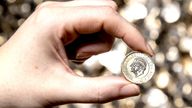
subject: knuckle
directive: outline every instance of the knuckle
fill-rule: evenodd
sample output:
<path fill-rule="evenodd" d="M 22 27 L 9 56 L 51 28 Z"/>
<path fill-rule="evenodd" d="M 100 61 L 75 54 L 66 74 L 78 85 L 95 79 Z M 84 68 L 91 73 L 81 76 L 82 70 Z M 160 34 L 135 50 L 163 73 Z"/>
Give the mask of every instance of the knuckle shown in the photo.
<path fill-rule="evenodd" d="M 96 96 L 97 103 L 102 103 L 102 95 L 101 90 L 98 86 L 97 88 L 97 98 Z"/>
<path fill-rule="evenodd" d="M 48 14 L 50 14 L 50 10 L 51 11 L 49 7 L 42 7 L 40 8 L 36 11 L 38 17 L 36 18 L 40 18 L 43 17 L 43 18 L 51 15 Z"/>
<path fill-rule="evenodd" d="M 117 14 L 116 9 L 115 11 L 112 7 L 108 6 L 103 6 L 101 9 L 100 7 L 102 14 L 103 17 L 101 17 L 105 20 L 108 20 L 108 18 L 112 17 Z"/>
<path fill-rule="evenodd" d="M 52 4 L 54 3 L 50 1 L 46 1 L 46 2 L 41 3 L 37 5 L 36 10 L 38 10 L 51 5 Z"/>
<path fill-rule="evenodd" d="M 103 9 L 106 14 L 111 14 L 115 13 L 115 10 L 110 6 L 104 6 Z"/>
<path fill-rule="evenodd" d="M 112 1 L 109 1 L 110 6 L 114 9 L 117 10 L 118 6 L 117 6 L 116 2 Z"/>
<path fill-rule="evenodd" d="M 53 16 L 52 14 L 55 13 L 53 11 L 55 10 L 49 6 L 43 4 L 36 10 L 35 11 L 35 19 L 36 23 L 44 23 L 42 22 L 46 23 L 50 22 L 52 20 Z"/>
<path fill-rule="evenodd" d="M 102 104 L 108 102 L 110 101 L 108 100 L 106 95 L 104 94 L 107 94 L 105 90 L 104 92 L 103 88 L 102 90 L 101 87 L 97 85 L 97 93 L 96 91 L 97 94 L 95 98 L 96 99 L 96 103 L 98 103 Z"/>

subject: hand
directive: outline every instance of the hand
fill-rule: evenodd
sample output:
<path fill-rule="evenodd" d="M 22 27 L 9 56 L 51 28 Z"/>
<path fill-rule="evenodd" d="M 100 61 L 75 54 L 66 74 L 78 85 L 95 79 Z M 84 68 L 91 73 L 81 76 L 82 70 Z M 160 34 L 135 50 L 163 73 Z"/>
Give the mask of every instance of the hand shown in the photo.
<path fill-rule="evenodd" d="M 68 60 L 72 60 L 75 62 L 82 62 L 92 56 L 104 52 L 109 51 L 113 43 L 114 37 L 121 38 L 130 47 L 135 50 L 141 51 L 153 55 L 152 51 L 138 31 L 132 26 L 116 12 L 116 4 L 112 1 L 106 0 L 93 1 L 82 1 L 60 2 L 46 2 L 38 6 L 34 12 L 23 24 L 16 32 L 0 49 L 0 107 L 43 107 L 56 105 L 75 102 L 95 102 L 97 103 L 106 102 L 131 96 L 138 95 L 139 93 L 139 87 L 127 81 L 123 78 L 114 76 L 106 77 L 86 78 L 76 75 L 68 65 Z"/>

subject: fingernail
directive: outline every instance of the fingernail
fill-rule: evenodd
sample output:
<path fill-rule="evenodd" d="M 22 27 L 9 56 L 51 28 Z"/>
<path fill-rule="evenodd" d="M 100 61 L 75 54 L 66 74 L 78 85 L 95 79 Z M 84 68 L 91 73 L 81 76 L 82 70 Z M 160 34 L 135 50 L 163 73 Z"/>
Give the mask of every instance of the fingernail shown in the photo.
<path fill-rule="evenodd" d="M 76 56 L 76 59 L 86 59 L 90 57 L 92 55 L 89 53 L 81 52 L 82 53 L 78 53 Z"/>
<path fill-rule="evenodd" d="M 155 54 L 152 48 L 149 44 L 146 44 L 147 49 L 151 56 L 153 56 Z"/>
<path fill-rule="evenodd" d="M 127 84 L 129 85 L 125 85 L 125 86 L 121 88 L 120 93 L 120 95 L 124 97 L 133 96 L 139 95 L 140 91 L 140 89 L 137 85 L 133 84 Z"/>

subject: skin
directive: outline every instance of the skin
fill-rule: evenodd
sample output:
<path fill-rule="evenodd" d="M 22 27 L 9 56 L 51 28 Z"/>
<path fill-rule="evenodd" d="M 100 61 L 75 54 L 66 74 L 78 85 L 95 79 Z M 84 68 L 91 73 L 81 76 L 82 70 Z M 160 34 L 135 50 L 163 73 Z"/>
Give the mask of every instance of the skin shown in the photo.
<path fill-rule="evenodd" d="M 71 60 L 78 63 L 81 63 L 93 55 L 105 52 L 110 50 L 113 44 L 114 38 L 120 38 L 130 47 L 134 50 L 141 51 L 151 55 L 153 55 L 152 51 L 145 41 L 141 34 L 130 24 L 116 12 L 117 6 L 113 1 L 107 0 L 101 0 L 93 1 L 81 1 L 59 2 L 47 2 L 40 4 L 33 13 L 3 46 L 0 47 L 0 107 L 4 108 L 8 107 L 33 108 L 40 108 L 57 105 L 77 102 L 84 103 L 102 103 L 114 100 L 128 97 L 138 95 L 140 91 L 138 86 L 127 81 L 122 77 L 111 76 L 103 77 L 88 78 L 77 76 L 68 65 L 68 61 Z"/>

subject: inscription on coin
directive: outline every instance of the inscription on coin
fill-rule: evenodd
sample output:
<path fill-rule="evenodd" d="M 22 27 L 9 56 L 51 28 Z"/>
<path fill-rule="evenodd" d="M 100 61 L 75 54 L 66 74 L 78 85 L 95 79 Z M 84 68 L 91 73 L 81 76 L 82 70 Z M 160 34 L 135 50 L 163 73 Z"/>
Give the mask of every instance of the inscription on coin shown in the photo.
<path fill-rule="evenodd" d="M 124 60 L 122 64 L 122 71 L 126 79 L 134 83 L 138 84 L 145 83 L 151 79 L 155 71 L 155 66 L 151 58 L 147 55 L 142 53 L 137 52 L 133 52 L 129 54 L 128 54 Z"/>

